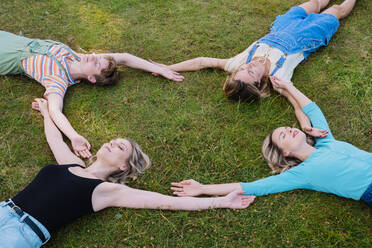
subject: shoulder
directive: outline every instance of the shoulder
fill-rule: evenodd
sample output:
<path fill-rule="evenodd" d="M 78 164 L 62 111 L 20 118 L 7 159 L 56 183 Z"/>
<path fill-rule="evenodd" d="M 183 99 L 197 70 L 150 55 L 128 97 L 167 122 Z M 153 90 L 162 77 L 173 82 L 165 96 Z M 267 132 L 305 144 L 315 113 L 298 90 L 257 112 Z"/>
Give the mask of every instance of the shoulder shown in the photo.
<path fill-rule="evenodd" d="M 125 185 L 112 183 L 108 182 L 103 182 L 98 185 L 94 190 L 92 196 L 92 205 L 95 212 L 99 211 L 108 207 L 114 206 L 116 201 L 119 196 L 123 197 L 123 193 L 127 190 L 131 188 Z"/>

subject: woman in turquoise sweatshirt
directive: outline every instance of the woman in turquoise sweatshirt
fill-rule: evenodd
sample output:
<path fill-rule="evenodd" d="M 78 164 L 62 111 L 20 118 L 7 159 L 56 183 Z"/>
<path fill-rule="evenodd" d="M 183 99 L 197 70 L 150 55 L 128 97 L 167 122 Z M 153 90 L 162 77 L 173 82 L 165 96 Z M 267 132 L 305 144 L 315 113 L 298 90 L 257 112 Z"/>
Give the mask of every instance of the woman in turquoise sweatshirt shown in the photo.
<path fill-rule="evenodd" d="M 291 103 L 297 113 L 296 116 L 309 124 L 302 129 L 315 138 L 315 145 L 312 139 L 299 129 L 288 127 L 280 127 L 276 129 L 267 136 L 262 147 L 263 155 L 273 172 L 279 174 L 248 183 L 235 183 L 211 185 L 204 185 L 192 180 L 188 180 L 177 183 L 172 183 L 174 192 L 177 196 L 216 195 L 224 195 L 236 189 L 242 189 L 246 194 L 259 196 L 287 191 L 295 189 L 306 189 L 335 194 L 342 197 L 365 201 L 368 205 L 372 206 L 372 153 L 364 151 L 346 142 L 336 140 L 332 134 L 325 118 L 318 106 L 303 94 L 290 83 L 282 81 L 275 77 L 270 77 L 275 87 L 282 89 L 282 93 Z M 303 113 L 298 115 L 299 110 Z"/>

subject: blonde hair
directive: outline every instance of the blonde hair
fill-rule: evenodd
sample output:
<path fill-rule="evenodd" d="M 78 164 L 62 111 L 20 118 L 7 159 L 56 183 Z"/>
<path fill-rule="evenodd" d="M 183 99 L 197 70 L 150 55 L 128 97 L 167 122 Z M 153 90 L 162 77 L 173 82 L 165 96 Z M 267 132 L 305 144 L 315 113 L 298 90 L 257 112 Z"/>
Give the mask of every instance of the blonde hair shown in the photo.
<path fill-rule="evenodd" d="M 249 83 L 245 83 L 240 80 L 235 80 L 234 78 L 236 74 L 239 70 L 239 68 L 226 78 L 223 88 L 225 94 L 229 100 L 238 101 L 246 101 L 248 102 L 257 101 L 262 98 L 268 97 L 270 94 L 271 83 L 269 79 L 269 76 L 265 75 L 262 78 L 260 82 L 254 82 L 253 84 Z"/>
<path fill-rule="evenodd" d="M 262 146 L 262 153 L 264 158 L 267 162 L 272 171 L 273 174 L 276 174 L 281 173 L 301 163 L 302 161 L 294 157 L 285 157 L 283 154 L 282 148 L 281 150 L 278 145 L 273 142 L 272 137 L 274 131 L 272 131 L 265 139 Z M 306 135 L 306 141 L 309 145 L 314 146 L 315 142 L 314 138 L 308 135 Z"/>
<path fill-rule="evenodd" d="M 144 153 L 139 145 L 134 141 L 130 139 L 124 138 L 129 141 L 132 147 L 132 153 L 129 157 L 126 162 L 129 168 L 125 171 L 119 171 L 112 174 L 108 176 L 107 181 L 114 183 L 124 184 L 129 181 L 129 179 L 135 180 L 139 175 L 144 173 L 151 165 L 150 159 L 149 159 L 148 155 Z M 97 158 L 95 154 L 88 162 L 88 166 L 92 164 L 96 161 Z"/>

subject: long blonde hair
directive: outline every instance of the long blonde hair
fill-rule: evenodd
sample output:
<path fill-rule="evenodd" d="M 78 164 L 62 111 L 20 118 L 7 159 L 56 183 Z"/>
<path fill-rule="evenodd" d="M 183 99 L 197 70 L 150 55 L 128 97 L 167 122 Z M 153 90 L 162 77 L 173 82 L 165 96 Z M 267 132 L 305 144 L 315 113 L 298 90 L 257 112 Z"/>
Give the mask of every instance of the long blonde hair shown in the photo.
<path fill-rule="evenodd" d="M 272 137 L 274 131 L 272 131 L 265 139 L 262 146 L 262 153 L 264 158 L 267 162 L 269 166 L 272 170 L 272 173 L 275 174 L 281 173 L 301 163 L 302 161 L 297 158 L 293 157 L 286 157 L 283 155 L 283 151 L 278 146 L 278 145 L 273 142 Z M 314 138 L 308 135 L 306 135 L 306 141 L 309 145 L 314 146 L 315 142 Z"/>
<path fill-rule="evenodd" d="M 129 141 L 132 147 L 132 153 L 129 157 L 126 162 L 129 168 L 125 171 L 119 171 L 112 174 L 108 176 L 107 180 L 108 182 L 124 184 L 129 181 L 129 179 L 135 180 L 139 175 L 144 173 L 151 165 L 150 159 L 149 159 L 148 155 L 144 153 L 139 145 L 134 141 L 130 139 L 124 138 Z M 95 162 L 97 158 L 95 154 L 88 162 L 88 166 Z"/>

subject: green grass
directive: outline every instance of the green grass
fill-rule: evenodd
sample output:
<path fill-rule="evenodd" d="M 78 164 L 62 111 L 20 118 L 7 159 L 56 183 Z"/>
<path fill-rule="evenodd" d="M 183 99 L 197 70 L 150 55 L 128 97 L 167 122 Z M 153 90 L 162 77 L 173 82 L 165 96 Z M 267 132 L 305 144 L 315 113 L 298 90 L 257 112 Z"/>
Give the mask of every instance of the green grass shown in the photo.
<path fill-rule="evenodd" d="M 173 83 L 141 71 L 121 68 L 122 80 L 117 86 L 106 88 L 84 84 L 71 87 L 66 94 L 64 112 L 76 130 L 90 141 L 93 153 L 97 151 L 101 144 L 115 137 L 130 137 L 136 140 L 150 156 L 153 166 L 145 175 L 128 185 L 133 187 L 170 194 L 169 182 L 190 178 L 206 183 L 217 183 L 254 180 L 271 175 L 260 154 L 260 146 L 265 136 L 274 128 L 285 125 L 297 125 L 292 109 L 284 98 L 275 94 L 257 104 L 233 103 L 225 99 L 221 88 L 226 75 L 222 71 L 210 70 L 182 74 L 186 77 L 184 83 Z M 95 51 L 128 52 L 144 58 L 169 64 L 200 56 L 228 58 L 244 50 L 248 45 L 268 32 L 270 24 L 275 17 L 301 1 L 288 0 L 182 1 L 149 1 L 129 0 L 93 1 L 53 0 L 47 1 L 3 0 L 0 4 L 0 28 L 15 33 L 22 31 L 25 36 L 57 40 L 66 43 L 77 51 Z M 46 247 L 372 247 L 372 211 L 366 204 L 328 194 L 303 190 L 260 197 L 247 210 L 212 210 L 200 212 L 181 212 L 123 209 L 108 209 L 93 215 L 86 216 L 55 233 Z M 329 46 L 310 56 L 305 65 L 299 65 L 292 81 L 322 108 L 337 139 L 349 142 L 372 153 L 372 56 L 371 21 L 372 1 L 359 0 L 351 15 L 344 20 Z M 55 162 L 44 138 L 42 118 L 30 108 L 33 98 L 43 96 L 43 87 L 25 77 L 1 77 L 0 79 L 0 199 L 9 198 L 26 186 L 43 166 Z"/>

